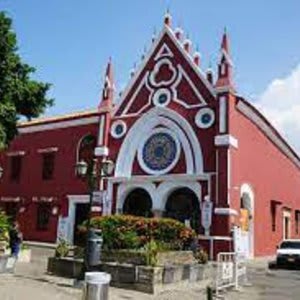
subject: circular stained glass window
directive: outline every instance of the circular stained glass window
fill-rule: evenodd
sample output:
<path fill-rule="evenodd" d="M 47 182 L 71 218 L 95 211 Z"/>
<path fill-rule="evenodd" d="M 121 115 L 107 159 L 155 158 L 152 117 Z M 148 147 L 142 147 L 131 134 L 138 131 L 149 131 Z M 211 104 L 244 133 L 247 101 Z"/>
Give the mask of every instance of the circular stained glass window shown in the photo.
<path fill-rule="evenodd" d="M 203 124 L 207 124 L 210 123 L 210 122 L 212 118 L 210 114 L 208 113 L 206 113 L 202 115 L 201 120 Z"/>
<path fill-rule="evenodd" d="M 122 125 L 120 124 L 118 124 L 115 128 L 115 133 L 118 135 L 122 134 L 124 129 Z"/>
<path fill-rule="evenodd" d="M 142 158 L 146 168 L 155 172 L 167 171 L 167 170 L 172 168 L 176 162 L 178 158 L 178 153 L 179 149 L 177 140 L 170 134 L 166 132 L 156 132 L 146 140 L 142 149 Z"/>
<path fill-rule="evenodd" d="M 165 94 L 160 94 L 158 98 L 158 102 L 161 104 L 163 104 L 167 102 L 168 100 L 168 96 Z"/>
<path fill-rule="evenodd" d="M 165 88 L 161 88 L 156 91 L 153 96 L 153 101 L 154 105 L 158 106 L 159 107 L 164 107 L 168 105 L 171 99 L 171 94 L 170 90 L 169 90 Z"/>
<path fill-rule="evenodd" d="M 111 135 L 115 138 L 119 138 L 123 136 L 126 133 L 127 127 L 125 122 L 121 120 L 120 120 L 113 122 L 111 129 Z"/>
<path fill-rule="evenodd" d="M 213 124 L 215 120 L 215 116 L 214 111 L 210 108 L 206 107 L 208 108 L 203 108 L 198 111 L 195 117 L 195 122 L 198 127 L 201 128 L 205 129 L 208 128 L 213 125 Z"/>

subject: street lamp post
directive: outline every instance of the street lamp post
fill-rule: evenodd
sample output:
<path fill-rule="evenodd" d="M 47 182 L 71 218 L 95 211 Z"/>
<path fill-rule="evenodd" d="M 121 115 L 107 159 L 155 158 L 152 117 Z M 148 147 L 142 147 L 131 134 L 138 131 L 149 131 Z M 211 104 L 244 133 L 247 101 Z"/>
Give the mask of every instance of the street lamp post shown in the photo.
<path fill-rule="evenodd" d="M 89 197 L 88 217 L 87 222 L 87 236 L 85 253 L 84 260 L 86 270 L 89 270 L 91 266 L 90 263 L 90 256 L 94 254 L 92 254 L 93 249 L 90 249 L 91 247 L 89 240 L 94 234 L 91 230 L 91 215 L 93 202 L 93 198 L 94 192 L 96 188 L 98 176 L 97 167 L 97 160 L 93 159 L 88 163 L 83 160 L 79 161 L 76 165 L 76 171 L 77 175 L 83 178 L 86 178 L 88 183 Z M 99 190 L 103 192 L 104 190 L 103 181 L 104 177 L 109 175 L 112 173 L 114 166 L 113 162 L 111 160 L 103 159 L 101 163 L 100 174 L 100 178 Z M 101 203 L 103 204 L 103 198 Z"/>

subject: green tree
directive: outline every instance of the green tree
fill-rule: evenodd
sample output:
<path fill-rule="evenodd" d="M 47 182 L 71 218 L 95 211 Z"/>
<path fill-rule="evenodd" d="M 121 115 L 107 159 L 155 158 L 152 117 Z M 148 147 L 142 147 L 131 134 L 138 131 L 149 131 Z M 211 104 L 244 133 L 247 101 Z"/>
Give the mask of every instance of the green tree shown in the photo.
<path fill-rule="evenodd" d="M 29 120 L 38 116 L 44 112 L 47 107 L 53 105 L 53 99 L 47 98 L 47 92 L 50 87 L 50 83 L 44 83 L 33 80 L 31 76 L 35 71 L 35 69 L 22 61 L 18 53 L 17 40 L 16 35 L 12 28 L 12 21 L 5 13 L 0 11 L 0 149 L 7 145 L 17 133 L 17 123 L 20 118 L 24 117 Z"/>

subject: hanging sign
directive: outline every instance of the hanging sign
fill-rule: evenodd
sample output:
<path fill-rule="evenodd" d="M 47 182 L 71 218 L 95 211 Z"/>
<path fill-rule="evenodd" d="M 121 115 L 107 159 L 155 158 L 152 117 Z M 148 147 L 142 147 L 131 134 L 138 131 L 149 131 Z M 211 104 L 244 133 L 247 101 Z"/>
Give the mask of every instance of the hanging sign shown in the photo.
<path fill-rule="evenodd" d="M 93 203 L 103 204 L 101 203 L 105 202 L 106 196 L 106 191 L 96 191 L 94 192 L 93 193 Z"/>
<path fill-rule="evenodd" d="M 207 230 L 210 228 L 212 219 L 212 202 L 210 201 L 204 201 L 202 202 L 201 213 L 201 223 L 204 229 Z"/>

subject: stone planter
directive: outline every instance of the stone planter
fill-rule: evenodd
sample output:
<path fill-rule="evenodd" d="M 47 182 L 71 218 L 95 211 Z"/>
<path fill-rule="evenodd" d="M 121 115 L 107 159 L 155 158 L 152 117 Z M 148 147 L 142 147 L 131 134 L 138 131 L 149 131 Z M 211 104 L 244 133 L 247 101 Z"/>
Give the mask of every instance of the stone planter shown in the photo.
<path fill-rule="evenodd" d="M 53 257 L 49 257 L 48 259 L 47 272 L 50 274 L 63 277 L 72 278 L 78 278 L 82 275 L 83 267 L 83 260 L 81 259 L 75 259 L 67 257 L 61 258 Z"/>
<path fill-rule="evenodd" d="M 197 264 L 175 264 L 155 267 L 114 262 L 102 262 L 93 270 L 97 271 L 108 272 L 111 276 L 111 286 L 144 292 L 154 294 L 164 291 L 173 289 L 182 283 L 186 286 L 196 283 L 199 289 L 204 289 L 207 285 L 211 283 L 213 278 L 211 270 L 213 266 L 210 264 L 203 265 Z M 48 272 L 54 275 L 72 278 L 79 278 L 83 270 L 83 261 L 78 259 L 68 258 L 57 258 L 53 257 L 48 259 Z"/>
<path fill-rule="evenodd" d="M 29 249 L 22 249 L 19 254 L 18 258 L 18 262 L 26 263 L 30 263 L 31 259 L 31 250 Z"/>

